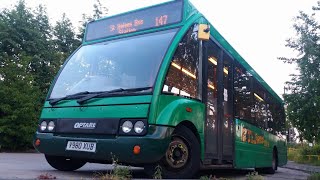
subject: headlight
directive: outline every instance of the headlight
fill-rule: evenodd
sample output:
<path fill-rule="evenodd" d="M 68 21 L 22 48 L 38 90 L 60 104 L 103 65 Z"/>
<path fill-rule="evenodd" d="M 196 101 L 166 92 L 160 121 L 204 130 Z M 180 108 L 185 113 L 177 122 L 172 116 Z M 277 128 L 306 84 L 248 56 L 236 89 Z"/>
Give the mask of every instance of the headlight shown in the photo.
<path fill-rule="evenodd" d="M 48 127 L 48 131 L 52 131 L 55 127 L 55 125 L 53 121 L 50 121 L 48 124 L 47 129 Z"/>
<path fill-rule="evenodd" d="M 132 130 L 133 126 L 132 122 L 130 121 L 125 121 L 122 126 L 122 130 L 124 133 L 128 133 Z"/>
<path fill-rule="evenodd" d="M 144 129 L 145 126 L 143 122 L 141 121 L 137 121 L 134 126 L 134 131 L 138 134 L 142 133 Z"/>
<path fill-rule="evenodd" d="M 40 129 L 41 131 L 45 131 L 47 127 L 47 122 L 46 121 L 42 121 L 40 125 Z"/>

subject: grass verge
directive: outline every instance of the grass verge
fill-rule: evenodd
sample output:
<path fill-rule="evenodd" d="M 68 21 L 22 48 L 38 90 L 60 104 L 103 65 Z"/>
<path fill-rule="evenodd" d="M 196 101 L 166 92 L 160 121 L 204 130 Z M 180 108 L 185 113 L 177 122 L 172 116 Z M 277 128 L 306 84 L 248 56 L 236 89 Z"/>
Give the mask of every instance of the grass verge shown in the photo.
<path fill-rule="evenodd" d="M 311 174 L 307 179 L 308 180 L 320 180 L 320 173 L 313 173 L 315 174 Z"/>

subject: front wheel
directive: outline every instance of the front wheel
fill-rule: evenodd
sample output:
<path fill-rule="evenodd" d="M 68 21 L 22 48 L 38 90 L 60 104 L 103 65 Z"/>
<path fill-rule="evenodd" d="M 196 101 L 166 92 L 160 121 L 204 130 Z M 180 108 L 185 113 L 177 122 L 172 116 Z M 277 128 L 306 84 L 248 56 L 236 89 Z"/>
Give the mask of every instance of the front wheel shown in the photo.
<path fill-rule="evenodd" d="M 200 165 L 200 146 L 199 142 L 194 134 L 191 130 L 184 126 L 180 126 L 173 132 L 172 138 L 165 155 L 158 163 L 153 164 L 145 166 L 145 171 L 149 176 L 153 177 L 156 169 L 159 167 L 161 168 L 161 172 L 162 178 L 166 178 L 183 179 L 191 178 L 198 172 Z"/>
<path fill-rule="evenodd" d="M 45 155 L 45 157 L 48 163 L 54 168 L 61 171 L 72 171 L 76 170 L 80 168 L 86 164 L 86 162 L 81 160 L 68 158 L 64 157 L 58 156 Z"/>

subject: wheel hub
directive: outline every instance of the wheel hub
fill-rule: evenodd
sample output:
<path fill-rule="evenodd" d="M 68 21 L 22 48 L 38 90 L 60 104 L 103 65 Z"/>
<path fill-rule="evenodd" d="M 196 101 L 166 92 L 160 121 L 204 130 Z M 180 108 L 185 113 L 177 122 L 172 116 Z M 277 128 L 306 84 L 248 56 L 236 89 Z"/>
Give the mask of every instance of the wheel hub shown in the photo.
<path fill-rule="evenodd" d="M 176 137 L 169 145 L 169 147 L 166 153 L 166 160 L 169 165 L 173 168 L 180 168 L 184 166 L 187 162 L 188 161 L 189 153 L 187 146 L 181 139 L 177 138 Z"/>

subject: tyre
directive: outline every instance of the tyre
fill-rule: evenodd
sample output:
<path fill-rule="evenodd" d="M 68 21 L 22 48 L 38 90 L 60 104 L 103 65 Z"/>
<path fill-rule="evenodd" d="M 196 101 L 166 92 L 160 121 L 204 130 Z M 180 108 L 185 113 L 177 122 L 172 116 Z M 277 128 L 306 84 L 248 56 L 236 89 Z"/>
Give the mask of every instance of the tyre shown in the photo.
<path fill-rule="evenodd" d="M 58 156 L 45 155 L 45 157 L 48 163 L 54 168 L 61 171 L 72 171 L 76 170 L 80 168 L 86 164 L 86 162 L 78 159 L 74 159 Z"/>
<path fill-rule="evenodd" d="M 156 169 L 161 168 L 161 174 L 162 178 L 186 179 L 191 178 L 197 173 L 200 167 L 200 146 L 199 142 L 196 137 L 191 130 L 184 126 L 179 126 L 181 127 L 177 127 L 172 136 L 172 138 L 165 155 L 159 162 L 149 165 L 145 166 L 145 172 L 149 175 L 147 176 L 153 177 Z"/>
<path fill-rule="evenodd" d="M 273 150 L 273 151 L 272 166 L 268 168 L 266 168 L 266 172 L 270 174 L 274 174 L 276 172 L 278 164 L 277 154 L 275 150 Z"/>

